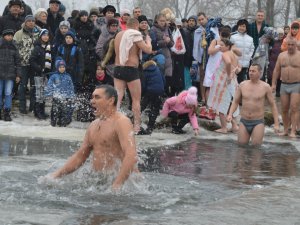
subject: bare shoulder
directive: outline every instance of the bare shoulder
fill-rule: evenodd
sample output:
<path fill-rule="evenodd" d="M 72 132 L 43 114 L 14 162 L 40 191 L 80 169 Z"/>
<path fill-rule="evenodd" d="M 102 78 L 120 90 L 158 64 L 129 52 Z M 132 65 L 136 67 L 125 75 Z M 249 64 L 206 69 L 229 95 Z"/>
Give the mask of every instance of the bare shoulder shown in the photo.
<path fill-rule="evenodd" d="M 132 124 L 129 118 L 123 114 L 119 112 L 117 112 L 115 116 L 115 119 L 117 126 L 132 125 Z"/>
<path fill-rule="evenodd" d="M 250 80 L 246 80 L 242 81 L 239 85 L 240 90 L 242 88 L 243 88 L 247 87 L 249 84 Z"/>

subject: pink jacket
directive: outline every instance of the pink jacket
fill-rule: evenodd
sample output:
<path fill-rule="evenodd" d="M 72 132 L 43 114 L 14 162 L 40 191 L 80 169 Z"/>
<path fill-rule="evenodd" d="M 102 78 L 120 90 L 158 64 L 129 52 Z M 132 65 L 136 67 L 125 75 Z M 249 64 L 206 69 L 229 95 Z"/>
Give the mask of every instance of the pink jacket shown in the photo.
<path fill-rule="evenodd" d="M 169 113 L 169 112 L 174 111 L 178 113 L 179 114 L 183 114 L 188 113 L 189 119 L 193 129 L 199 129 L 198 121 L 197 118 L 196 114 L 192 108 L 188 107 L 187 106 L 185 102 L 185 98 L 188 92 L 187 91 L 183 91 L 182 93 L 177 96 L 172 97 L 167 99 L 164 104 L 161 112 L 162 116 L 167 117 Z"/>

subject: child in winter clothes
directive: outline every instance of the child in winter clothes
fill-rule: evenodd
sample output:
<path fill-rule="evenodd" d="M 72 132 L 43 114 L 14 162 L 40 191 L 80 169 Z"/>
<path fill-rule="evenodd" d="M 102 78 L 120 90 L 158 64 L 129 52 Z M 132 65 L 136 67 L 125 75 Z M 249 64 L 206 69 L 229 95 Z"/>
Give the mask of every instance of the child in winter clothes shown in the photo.
<path fill-rule="evenodd" d="M 150 110 L 148 114 L 149 118 L 149 119 L 146 130 L 141 129 L 141 131 L 137 134 L 151 134 L 154 128 L 155 123 L 156 119 L 159 114 L 159 111 L 162 104 L 161 97 L 164 94 L 165 80 L 163 75 L 156 63 L 155 61 L 151 60 L 149 60 L 143 64 L 143 75 L 144 77 L 142 81 L 142 85 L 143 95 L 144 93 L 141 103 L 141 111 L 144 111 L 148 106 Z"/>
<path fill-rule="evenodd" d="M 197 103 L 197 88 L 192 86 L 186 91 L 181 92 L 178 96 L 175 96 L 168 99 L 164 102 L 162 113 L 161 111 L 162 116 L 171 118 L 172 128 L 172 133 L 179 134 L 181 134 L 186 133 L 181 129 L 189 122 L 190 122 L 194 130 L 195 135 L 199 135 L 199 127 L 197 118 L 196 113 Z M 178 121 L 179 118 L 179 123 Z"/>
<path fill-rule="evenodd" d="M 32 70 L 34 73 L 34 90 L 35 94 L 34 111 L 34 116 L 38 119 L 45 119 L 49 116 L 45 114 L 45 112 L 44 89 L 47 83 L 47 79 L 46 74 L 52 71 L 52 51 L 51 44 L 49 40 L 49 31 L 46 29 L 42 29 L 39 34 L 39 39 L 36 41 L 35 46 L 29 60 Z"/>
<path fill-rule="evenodd" d="M 59 126 L 66 126 L 71 123 L 72 119 L 72 113 L 73 109 L 72 104 L 72 100 L 75 98 L 73 82 L 70 76 L 66 71 L 66 64 L 64 60 L 56 60 L 56 66 L 57 72 L 51 75 L 48 82 L 47 86 L 45 90 L 45 96 L 53 97 L 52 103 L 51 114 L 51 125 L 54 126 L 58 125 Z"/>
<path fill-rule="evenodd" d="M 0 38 L 0 119 L 2 119 L 1 113 L 3 105 L 3 91 L 5 95 L 4 108 L 4 121 L 11 121 L 10 113 L 12 105 L 12 93 L 15 79 L 17 83 L 20 81 L 21 67 L 20 58 L 18 50 L 13 41 L 14 30 L 10 29 L 5 29 L 2 33 L 3 38 Z"/>

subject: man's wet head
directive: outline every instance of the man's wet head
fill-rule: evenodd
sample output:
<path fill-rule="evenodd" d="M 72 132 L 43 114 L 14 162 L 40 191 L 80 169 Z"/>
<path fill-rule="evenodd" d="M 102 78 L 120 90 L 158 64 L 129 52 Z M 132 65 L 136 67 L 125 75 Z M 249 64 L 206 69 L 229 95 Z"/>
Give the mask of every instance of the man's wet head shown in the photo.
<path fill-rule="evenodd" d="M 127 22 L 127 28 L 138 30 L 139 30 L 139 21 L 138 20 L 134 18 L 130 18 Z"/>

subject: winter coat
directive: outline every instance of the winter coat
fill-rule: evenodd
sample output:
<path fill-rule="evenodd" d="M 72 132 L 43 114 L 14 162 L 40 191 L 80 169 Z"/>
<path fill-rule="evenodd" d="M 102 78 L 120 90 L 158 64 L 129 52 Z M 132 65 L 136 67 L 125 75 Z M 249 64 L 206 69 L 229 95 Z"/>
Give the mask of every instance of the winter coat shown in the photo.
<path fill-rule="evenodd" d="M 33 50 L 35 41 L 38 39 L 38 35 L 40 30 L 38 27 L 35 27 L 32 32 L 31 32 L 26 29 L 24 23 L 22 26 L 22 29 L 16 32 L 14 36 L 14 39 L 16 43 L 18 50 L 19 48 L 19 52 L 21 59 L 21 65 L 24 66 L 28 66 L 29 64 L 29 60 L 32 50 Z"/>
<path fill-rule="evenodd" d="M 49 32 L 49 36 L 51 43 L 53 40 L 54 36 L 52 32 L 51 33 L 51 29 L 48 23 L 46 24 L 45 24 L 39 20 L 36 20 L 35 24 L 41 29 L 47 29 Z"/>
<path fill-rule="evenodd" d="M 21 18 L 24 22 L 25 17 L 28 15 L 33 15 L 33 14 L 32 10 L 30 6 L 24 3 L 24 1 L 22 1 L 23 7 L 24 7 L 24 11 L 22 15 L 20 15 Z M 8 5 L 7 5 L 4 10 L 3 15 L 4 16 L 10 14 L 9 7 Z"/>
<path fill-rule="evenodd" d="M 163 75 L 160 70 L 156 64 L 153 60 L 149 60 L 143 64 L 143 74 L 144 78 L 142 84 L 143 92 L 148 94 L 163 95 L 164 93 L 165 79 Z"/>
<path fill-rule="evenodd" d="M 278 57 L 281 52 L 281 48 L 282 42 L 284 40 L 275 40 L 273 45 L 269 52 L 269 62 L 267 74 L 268 79 L 271 79 L 273 74 L 273 71 L 275 67 L 277 60 Z"/>
<path fill-rule="evenodd" d="M 19 77 L 21 74 L 21 65 L 19 53 L 17 48 L 13 41 L 9 42 L 5 40 L 2 38 L 0 38 L 0 80 L 15 80 L 17 74 Z"/>
<path fill-rule="evenodd" d="M 249 24 L 248 30 L 247 30 L 249 35 L 253 38 L 253 42 L 256 50 L 257 46 L 258 48 L 259 42 L 259 38 L 263 36 L 265 34 L 264 29 L 266 27 L 268 27 L 268 25 L 263 21 L 260 32 L 258 33 L 257 29 L 257 25 L 255 21 L 253 23 Z"/>
<path fill-rule="evenodd" d="M 241 64 L 243 68 L 248 68 L 250 63 L 250 61 L 254 51 L 254 47 L 253 38 L 246 33 L 243 33 L 237 32 L 233 34 L 232 34 L 230 39 L 233 44 L 238 48 L 239 48 L 242 54 L 242 56 L 237 60 L 239 60 L 239 64 Z"/>
<path fill-rule="evenodd" d="M 59 26 L 59 25 L 61 21 L 64 21 L 64 17 L 63 17 L 59 14 L 57 13 L 56 17 L 54 17 L 52 13 L 51 14 L 49 7 L 47 10 L 48 15 L 47 20 L 47 22 L 50 28 L 51 33 L 54 34 L 57 28 L 58 30 Z"/>
<path fill-rule="evenodd" d="M 54 57 L 57 53 L 57 50 L 59 46 L 65 43 L 65 36 L 61 33 L 60 29 L 57 29 L 55 32 L 53 41 L 52 44 L 53 42 L 52 50 Z M 72 27 L 70 30 L 71 31 L 74 33 L 75 33 L 75 31 Z"/>
<path fill-rule="evenodd" d="M 15 17 L 10 14 L 9 14 L 2 17 L 0 17 L 0 35 L 1 35 L 3 31 L 7 29 L 11 29 L 15 32 L 21 29 L 22 25 L 23 21 L 24 23 L 24 17 L 23 19 L 20 17 Z"/>
<path fill-rule="evenodd" d="M 168 27 L 160 28 L 156 23 L 150 30 L 150 35 L 152 42 L 152 47 L 154 51 L 160 50 L 161 48 L 163 54 L 165 58 L 165 74 L 163 75 L 171 77 L 172 75 L 172 65 L 171 52 L 170 48 L 174 45 L 174 43 L 171 32 Z M 164 36 L 167 36 L 172 40 L 168 43 L 166 43 L 163 38 Z"/>
<path fill-rule="evenodd" d="M 194 61 L 193 53 L 194 39 L 194 33 L 197 28 L 197 26 L 193 27 L 190 27 L 184 28 L 183 37 L 184 44 L 186 48 L 186 51 L 184 55 L 184 64 L 185 66 L 190 68 L 192 66 L 192 62 Z"/>
<path fill-rule="evenodd" d="M 49 79 L 47 85 L 45 89 L 45 96 L 50 96 L 54 98 L 63 100 L 76 97 L 75 96 L 74 92 L 74 88 L 72 80 L 69 74 L 65 72 L 66 73 L 61 73 L 57 72 L 53 74 L 52 74 Z"/>
<path fill-rule="evenodd" d="M 35 46 L 31 54 L 29 61 L 32 69 L 34 73 L 33 75 L 36 76 L 42 76 L 40 75 L 44 72 L 49 72 L 53 70 L 45 70 L 45 55 L 46 51 L 45 48 L 46 46 L 42 44 L 43 43 L 39 40 L 38 39 L 35 43 Z M 53 60 L 53 55 L 51 61 L 52 61 L 51 65 L 52 69 L 54 66 Z"/>
<path fill-rule="evenodd" d="M 104 26 L 102 29 L 101 34 L 97 42 L 96 49 L 96 53 L 100 60 L 104 60 L 103 59 L 105 55 L 104 47 L 107 42 L 113 37 L 115 36 L 115 33 L 110 33 L 107 28 L 107 26 Z"/>
<path fill-rule="evenodd" d="M 177 96 L 172 97 L 167 99 L 164 104 L 163 106 L 162 113 L 161 111 L 162 116 L 167 117 L 170 112 L 173 111 L 177 112 L 179 115 L 188 113 L 189 119 L 193 129 L 198 129 L 199 127 L 197 117 L 194 109 L 186 106 L 185 99 L 187 95 L 188 91 L 183 91 Z"/>
<path fill-rule="evenodd" d="M 67 73 L 71 76 L 73 83 L 77 86 L 82 84 L 83 75 L 84 67 L 83 55 L 81 49 L 77 44 L 74 43 L 70 45 L 64 44 L 60 46 L 59 47 L 57 53 L 57 57 L 60 57 L 65 60 L 66 64 L 66 69 Z"/>

